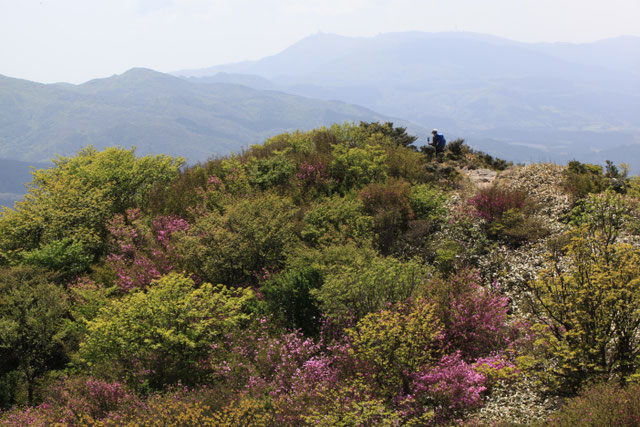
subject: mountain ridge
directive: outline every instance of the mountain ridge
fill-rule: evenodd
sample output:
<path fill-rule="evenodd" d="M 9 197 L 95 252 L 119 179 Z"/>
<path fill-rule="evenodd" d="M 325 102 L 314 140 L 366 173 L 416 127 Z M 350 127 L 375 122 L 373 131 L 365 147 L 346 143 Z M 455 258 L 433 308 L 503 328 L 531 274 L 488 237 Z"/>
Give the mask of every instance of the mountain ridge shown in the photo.
<path fill-rule="evenodd" d="M 525 43 L 488 35 L 462 32 L 433 33 L 405 32 L 382 34 L 374 37 L 360 38 L 320 34 L 307 37 L 276 55 L 249 63 L 222 65 L 202 70 L 201 79 L 217 79 L 216 74 L 205 78 L 202 73 L 226 73 L 224 79 L 236 78 L 249 85 L 260 78 L 260 84 L 273 83 L 280 91 L 323 99 L 336 99 L 364 106 L 391 116 L 401 117 L 429 128 L 437 126 L 453 137 L 463 137 L 473 146 L 476 141 L 495 139 L 495 133 L 507 127 L 510 134 L 492 155 L 509 158 L 517 145 L 536 144 L 545 146 L 534 158 L 513 159 L 517 161 L 549 160 L 547 152 L 558 153 L 551 160 L 564 163 L 574 158 L 604 163 L 597 153 L 611 152 L 612 148 L 640 144 L 640 76 L 632 65 L 640 55 L 640 37 L 621 37 L 580 44 Z M 292 54 L 309 48 L 299 60 L 310 57 L 316 62 L 307 63 L 304 69 L 289 67 L 275 69 L 273 64 L 293 62 Z M 566 143 L 546 137 L 552 131 L 564 132 L 573 154 L 562 154 L 555 147 Z M 343 49 L 327 54 L 336 39 L 347 43 Z M 330 40 L 322 50 L 323 54 L 314 56 L 312 46 Z M 199 75 L 193 69 L 188 75 Z M 574 132 L 575 138 L 566 133 Z"/>
<path fill-rule="evenodd" d="M 239 151 L 242 146 L 258 143 L 268 137 L 286 131 L 311 128 L 343 121 L 385 121 L 394 119 L 368 109 L 338 101 L 315 100 L 306 97 L 273 91 L 257 90 L 243 85 L 224 83 L 196 83 L 148 69 L 136 68 L 119 75 L 89 81 L 79 85 L 47 85 L 3 76 L 0 83 L 0 157 L 34 161 L 45 161 L 57 154 L 69 155 L 86 145 L 105 146 L 137 146 L 141 153 L 162 152 L 168 154 L 186 153 L 190 161 L 199 161 L 216 154 Z"/>

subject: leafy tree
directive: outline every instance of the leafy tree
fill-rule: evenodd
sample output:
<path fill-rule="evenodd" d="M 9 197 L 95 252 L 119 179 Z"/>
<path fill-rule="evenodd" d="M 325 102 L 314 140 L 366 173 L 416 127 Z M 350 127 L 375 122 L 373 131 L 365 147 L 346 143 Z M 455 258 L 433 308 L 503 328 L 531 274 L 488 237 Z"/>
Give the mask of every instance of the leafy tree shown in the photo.
<path fill-rule="evenodd" d="M 108 197 L 108 190 L 104 187 L 96 187 L 76 176 L 69 176 L 62 178 L 47 177 L 47 182 L 30 188 L 23 201 L 17 202 L 15 210 L 5 210 L 0 221 L 0 249 L 6 260 L 12 263 L 21 261 L 22 253 L 40 250 L 46 253 L 59 247 L 76 247 L 80 245 L 83 249 L 83 254 L 93 255 L 101 249 L 101 234 L 104 222 L 109 215 L 110 201 Z M 46 258 L 41 253 L 37 258 Z M 28 257 L 36 254 L 24 254 Z"/>
<path fill-rule="evenodd" d="M 293 203 L 288 199 L 268 194 L 247 198 L 232 205 L 222 215 L 217 210 L 199 218 L 187 233 L 177 237 L 176 249 L 183 259 L 188 269 L 207 281 L 234 285 L 256 283 L 263 269 L 276 269 L 282 266 L 286 252 L 295 240 L 293 218 L 295 214 Z"/>
<path fill-rule="evenodd" d="M 601 378 L 618 378 L 623 382 L 640 367 L 639 353 L 640 315 L 637 308 L 640 303 L 640 252 L 626 244 L 613 244 L 606 252 L 589 253 L 595 248 L 582 236 L 578 233 L 567 248 L 571 268 L 563 272 L 558 261 L 550 258 L 548 267 L 531 287 L 534 296 L 532 310 L 540 322 L 538 327 L 544 352 L 541 356 L 548 355 L 555 361 L 550 370 L 556 385 L 565 386 L 571 392 L 577 390 L 581 384 L 589 380 Z"/>
<path fill-rule="evenodd" d="M 206 359 L 216 342 L 220 343 L 224 336 L 242 325 L 249 317 L 244 311 L 247 303 L 254 298 L 253 291 L 246 289 L 231 290 L 221 285 L 204 284 L 197 289 L 191 279 L 174 273 L 161 278 L 145 292 L 135 292 L 102 308 L 97 316 L 89 322 L 86 341 L 80 346 L 80 358 L 90 365 L 103 364 L 114 366 L 118 375 L 123 375 L 136 387 L 147 386 L 156 390 L 167 384 L 174 384 L 179 381 L 185 384 L 197 384 L 207 373 L 207 367 L 198 364 Z"/>
<path fill-rule="evenodd" d="M 112 202 L 111 210 L 122 214 L 126 209 L 140 206 L 145 207 L 150 193 L 154 187 L 166 185 L 177 176 L 178 171 L 185 162 L 183 158 L 163 155 L 136 157 L 134 148 L 129 150 L 113 147 L 100 151 L 90 146 L 82 150 L 75 156 L 54 158 L 54 168 L 36 172 L 34 176 L 34 183 L 39 186 L 47 186 L 51 179 L 63 179 L 67 176 L 76 176 L 95 187 L 105 187 L 109 190 L 107 198 Z"/>
<path fill-rule="evenodd" d="M 275 318 L 280 320 L 285 327 L 292 329 L 299 329 L 306 335 L 316 335 L 321 315 L 316 298 L 312 296 L 312 290 L 320 288 L 323 281 L 321 271 L 313 267 L 305 267 L 300 269 L 292 269 L 286 270 L 280 275 L 264 284 L 260 289 L 265 301 L 267 309 Z"/>
<path fill-rule="evenodd" d="M 128 208 L 146 204 L 149 194 L 153 187 L 165 185 L 176 176 L 184 160 L 165 156 L 154 156 L 136 157 L 133 149 L 129 150 L 110 148 L 100 152 L 89 146 L 73 157 L 60 157 L 54 160 L 54 168 L 34 171 L 33 180 L 23 201 L 16 203 L 15 209 L 5 209 L 0 220 L 0 250 L 6 261 L 15 263 L 20 261 L 20 254 L 25 251 L 42 251 L 26 255 L 35 264 L 57 269 L 76 270 L 86 264 L 86 257 L 94 257 L 103 251 L 106 220 L 115 213 L 123 213 Z M 53 259 L 56 252 L 69 260 L 70 266 L 63 266 Z"/>
<path fill-rule="evenodd" d="M 390 398 L 399 394 L 409 394 L 412 374 L 419 371 L 422 367 L 439 359 L 442 343 L 442 326 L 437 316 L 435 306 L 423 300 L 418 300 L 414 303 L 406 305 L 399 304 L 393 309 L 387 309 L 368 314 L 353 328 L 346 331 L 352 342 L 354 357 L 371 365 L 371 372 L 377 384 L 381 388 L 383 397 Z"/>
<path fill-rule="evenodd" d="M 391 257 L 383 257 L 376 255 L 374 251 L 363 248 L 348 247 L 336 248 L 338 259 L 336 263 L 329 263 L 325 269 L 326 273 L 325 281 L 321 288 L 313 292 L 320 302 L 323 313 L 332 318 L 337 319 L 347 317 L 361 318 L 367 314 L 381 309 L 388 304 L 406 300 L 423 287 L 429 274 L 429 270 L 417 260 L 403 262 Z"/>
<path fill-rule="evenodd" d="M 30 404 L 34 402 L 34 393 L 38 378 L 49 370 L 61 367 L 66 363 L 65 344 L 67 339 L 64 327 L 68 304 L 65 292 L 50 281 L 42 270 L 23 266 L 0 269 L 0 353 L 3 363 L 2 375 L 7 367 L 13 367 L 20 372 L 27 386 L 28 400 Z"/>
<path fill-rule="evenodd" d="M 540 336 L 535 349 L 537 355 L 554 362 L 548 368 L 553 380 L 552 386 L 563 387 L 565 391 L 574 392 L 586 381 L 601 378 L 616 378 L 623 382 L 640 369 L 640 313 L 637 308 L 640 304 L 640 251 L 635 247 L 618 241 L 618 236 L 624 223 L 625 199 L 620 195 L 608 194 L 590 198 L 578 227 L 574 228 L 564 254 L 560 251 L 552 252 L 548 257 L 546 267 L 529 287 L 531 295 L 530 309 L 539 322 L 536 328 Z M 546 364 L 543 358 L 539 363 Z"/>
<path fill-rule="evenodd" d="M 419 138 L 415 136 L 407 134 L 405 127 L 394 127 L 393 122 L 386 122 L 382 124 L 378 122 L 373 122 L 369 123 L 360 121 L 360 126 L 371 135 L 376 133 L 380 133 L 389 137 L 396 145 L 404 147 L 410 147 Z"/>

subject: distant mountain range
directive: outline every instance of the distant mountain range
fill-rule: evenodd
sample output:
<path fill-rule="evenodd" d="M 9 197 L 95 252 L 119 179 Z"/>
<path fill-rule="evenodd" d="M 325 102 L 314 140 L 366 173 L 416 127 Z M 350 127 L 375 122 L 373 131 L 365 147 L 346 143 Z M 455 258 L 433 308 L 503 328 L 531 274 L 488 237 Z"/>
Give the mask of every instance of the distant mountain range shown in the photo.
<path fill-rule="evenodd" d="M 430 33 L 410 32 L 385 34 L 368 38 L 345 37 L 331 34 L 317 34 L 304 39 L 278 54 L 260 60 L 217 66 L 204 69 L 179 71 L 174 74 L 191 81 L 232 82 L 257 88 L 277 90 L 322 99 L 335 99 L 364 106 L 384 114 L 404 118 L 427 128 L 440 127 L 450 136 L 465 137 L 471 145 L 514 161 L 548 161 L 565 162 L 572 159 L 601 163 L 607 158 L 617 162 L 626 161 L 640 172 L 640 37 L 620 37 L 587 44 L 547 43 L 530 44 L 474 33 Z"/>
<path fill-rule="evenodd" d="M 184 156 L 191 162 L 201 161 L 217 154 L 227 154 L 263 141 L 267 137 L 287 131 L 306 130 L 337 122 L 388 120 L 403 123 L 365 108 L 346 104 L 339 101 L 318 100 L 279 92 L 260 90 L 234 83 L 196 83 L 147 69 L 133 69 L 123 74 L 103 79 L 93 80 L 81 85 L 61 84 L 42 84 L 0 76 L 0 157 L 28 161 L 46 161 L 58 154 L 65 155 L 73 154 L 86 145 L 137 147 L 139 153 L 161 153 Z"/>
<path fill-rule="evenodd" d="M 586 44 L 528 44 L 480 34 L 408 32 L 357 38 L 320 33 L 306 38 L 278 54 L 259 60 L 165 74 L 146 69 L 133 69 L 123 74 L 80 84 L 42 84 L 0 76 L 0 158 L 27 162 L 0 161 L 0 203 L 10 204 L 23 194 L 23 183 L 30 180 L 28 164 L 47 161 L 58 154 L 70 156 L 86 145 L 137 147 L 140 154 L 159 153 L 184 156 L 192 163 L 220 154 L 233 153 L 283 131 L 304 130 L 343 121 L 392 121 L 419 136 L 423 144 L 430 128 L 439 127 L 450 140 L 461 136 L 473 147 L 516 162 L 552 161 L 562 163 L 574 159 L 602 164 L 605 159 L 629 163 L 634 173 L 640 173 L 640 37 L 622 37 Z"/>
<path fill-rule="evenodd" d="M 31 182 L 31 171 L 35 169 L 41 169 L 49 167 L 51 165 L 46 163 L 27 162 L 5 159 L 0 159 L 0 206 L 12 207 L 14 202 L 22 198 L 26 190 L 25 183 Z"/>

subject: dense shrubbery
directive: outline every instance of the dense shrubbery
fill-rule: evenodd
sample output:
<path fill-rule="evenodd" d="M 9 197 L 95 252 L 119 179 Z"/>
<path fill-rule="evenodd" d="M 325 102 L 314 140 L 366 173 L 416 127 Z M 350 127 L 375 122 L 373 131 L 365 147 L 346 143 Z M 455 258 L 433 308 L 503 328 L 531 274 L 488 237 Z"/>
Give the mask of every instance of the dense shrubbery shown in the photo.
<path fill-rule="evenodd" d="M 484 406 L 496 390 L 536 380 L 540 391 L 568 395 L 597 380 L 633 381 L 639 373 L 638 252 L 634 242 L 638 233 L 637 183 L 610 163 L 604 170 L 572 162 L 566 170 L 565 185 L 573 192 L 573 209 L 559 223 L 546 217 L 533 195 L 507 186 L 492 186 L 471 196 L 460 189 L 462 167 L 504 169 L 508 164 L 468 148 L 462 140 L 450 142 L 444 155 L 431 159 L 412 146 L 416 139 L 388 123 L 360 123 L 280 135 L 240 153 L 180 170 L 183 161 L 162 156 L 136 158 L 131 149 L 85 150 L 76 157 L 59 159 L 52 170 L 37 173 L 26 199 L 0 218 L 0 400 L 2 425 L 428 425 L 457 423 Z M 585 410 L 594 412 L 593 420 L 634 420 L 605 414 L 608 407 L 636 411 L 625 399 L 637 391 L 631 384 L 627 389 L 595 388 L 569 404 L 552 422 L 583 419 Z M 503 255 L 517 250 L 524 257 L 550 231 L 552 252 L 534 281 L 515 280 L 518 286 L 501 286 L 508 273 Z M 533 255 L 526 267 L 536 268 Z"/>
<path fill-rule="evenodd" d="M 614 383 L 605 383 L 589 387 L 582 391 L 578 397 L 566 401 L 559 413 L 550 419 L 548 425 L 557 426 L 613 426 L 630 427 L 640 425 L 640 384 L 634 383 L 623 388 Z"/>
<path fill-rule="evenodd" d="M 546 232 L 543 226 L 533 215 L 536 207 L 523 191 L 504 189 L 494 186 L 482 189 L 468 201 L 475 209 L 475 214 L 485 222 L 488 237 L 504 240 L 508 244 L 517 245 L 526 241 L 534 241 L 543 236 Z"/>
<path fill-rule="evenodd" d="M 629 188 L 628 165 L 622 164 L 618 167 L 614 165 L 611 161 L 607 160 L 604 172 L 602 166 L 574 161 L 569 162 L 565 171 L 565 180 L 564 184 L 567 191 L 576 201 L 592 193 L 598 193 L 607 189 L 620 193 L 626 193 Z"/>
<path fill-rule="evenodd" d="M 637 309 L 640 302 L 640 253 L 636 247 L 620 242 L 618 238 L 633 207 L 621 195 L 606 194 L 591 197 L 584 205 L 576 227 L 568 234 L 568 244 L 548 257 L 546 268 L 542 270 L 538 280 L 532 283 L 529 289 L 532 297 L 529 308 L 539 322 L 535 328 L 538 338 L 535 344 L 536 362 L 546 366 L 545 380 L 552 387 L 574 391 L 587 382 L 597 379 L 625 381 L 638 372 L 640 365 L 640 314 Z"/>

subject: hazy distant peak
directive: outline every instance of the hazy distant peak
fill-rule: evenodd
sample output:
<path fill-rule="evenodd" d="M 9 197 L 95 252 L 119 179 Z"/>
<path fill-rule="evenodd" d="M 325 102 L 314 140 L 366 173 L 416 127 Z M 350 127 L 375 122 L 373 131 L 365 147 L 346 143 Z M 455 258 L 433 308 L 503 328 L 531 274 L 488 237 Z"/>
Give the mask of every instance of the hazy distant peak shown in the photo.
<path fill-rule="evenodd" d="M 113 81 L 117 80 L 124 81 L 149 80 L 150 79 L 175 79 L 175 77 L 151 69 L 138 67 L 137 68 L 133 68 L 121 74 L 116 74 L 112 76 L 106 78 L 94 79 L 83 84 L 86 85 L 98 84 L 102 82 L 109 81 Z"/>
<path fill-rule="evenodd" d="M 105 78 L 92 80 L 83 84 L 78 86 L 78 90 L 87 93 L 109 93 L 125 89 L 137 92 L 161 93 L 181 91 L 186 89 L 191 83 L 174 76 L 145 68 L 133 68 L 121 74 Z"/>

